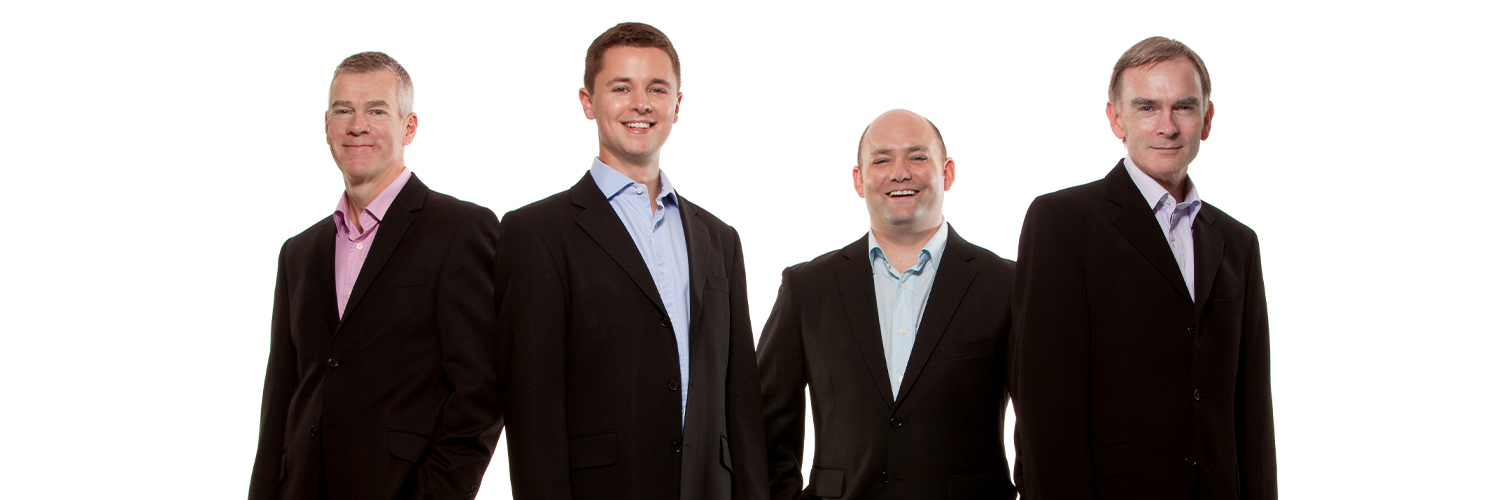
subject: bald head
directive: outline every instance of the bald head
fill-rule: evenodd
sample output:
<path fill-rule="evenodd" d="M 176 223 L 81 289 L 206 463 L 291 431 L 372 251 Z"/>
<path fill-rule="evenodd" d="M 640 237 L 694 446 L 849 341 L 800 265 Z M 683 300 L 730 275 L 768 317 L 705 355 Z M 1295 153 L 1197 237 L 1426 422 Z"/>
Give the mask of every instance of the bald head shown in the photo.
<path fill-rule="evenodd" d="M 882 114 L 869 124 L 861 136 L 857 153 L 857 166 L 867 165 L 875 153 L 874 149 L 866 152 L 866 148 L 873 129 L 879 132 L 902 129 L 910 130 L 923 129 L 930 129 L 932 137 L 930 141 L 921 141 L 922 144 L 932 149 L 932 155 L 940 161 L 946 158 L 946 147 L 940 132 L 936 126 L 929 120 L 913 112 L 902 109 L 893 109 Z"/>

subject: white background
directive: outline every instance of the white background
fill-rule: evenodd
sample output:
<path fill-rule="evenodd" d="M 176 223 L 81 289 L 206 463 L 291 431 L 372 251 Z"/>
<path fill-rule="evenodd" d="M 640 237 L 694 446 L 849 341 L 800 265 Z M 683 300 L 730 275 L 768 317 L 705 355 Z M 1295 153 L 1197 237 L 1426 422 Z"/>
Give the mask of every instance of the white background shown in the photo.
<path fill-rule="evenodd" d="M 795 2 L 703 7 L 666 2 L 449 5 L 354 2 L 331 6 L 185 3 L 9 3 L 0 15 L 0 158 L 4 166 L 0 285 L 0 420 L 8 431 L 0 458 L 5 498 L 243 498 L 254 456 L 277 251 L 283 241 L 331 212 L 343 185 L 323 141 L 322 118 L 331 71 L 343 57 L 365 50 L 386 50 L 414 75 L 420 127 L 407 162 L 429 187 L 505 212 L 573 185 L 597 151 L 595 130 L 576 102 L 586 46 L 617 21 L 648 21 L 670 35 L 682 56 L 685 99 L 661 164 L 682 193 L 738 228 L 745 245 L 752 319 L 758 332 L 774 299 L 781 269 L 854 241 L 869 223 L 848 175 L 861 129 L 882 110 L 903 106 L 928 116 L 942 129 L 958 171 L 945 213 L 963 237 L 1013 259 L 1022 216 L 1034 196 L 1101 178 L 1124 152 L 1102 116 L 1109 71 L 1118 55 L 1141 38 L 1161 34 L 1184 40 L 1204 57 L 1214 81 L 1215 125 L 1191 171 L 1204 198 L 1259 231 L 1270 310 L 1280 490 L 1284 498 L 1493 497 L 1496 445 L 1496 237 L 1496 8 L 1479 2 L 1170 4 L 1113 2 L 1039 6 Z M 493 462 L 480 498 L 510 498 L 503 452 Z"/>

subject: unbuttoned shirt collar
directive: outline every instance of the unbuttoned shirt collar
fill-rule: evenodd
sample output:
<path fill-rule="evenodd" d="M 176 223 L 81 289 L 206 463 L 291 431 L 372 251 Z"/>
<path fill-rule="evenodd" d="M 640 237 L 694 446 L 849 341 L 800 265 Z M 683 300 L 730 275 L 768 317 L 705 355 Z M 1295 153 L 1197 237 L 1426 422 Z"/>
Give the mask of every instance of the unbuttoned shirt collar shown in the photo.
<path fill-rule="evenodd" d="M 1178 201 L 1163 187 L 1141 169 L 1127 156 L 1124 160 L 1126 170 L 1150 207 L 1172 251 L 1188 289 L 1190 297 L 1196 300 L 1193 238 L 1192 227 L 1201 208 L 1202 203 L 1195 185 L 1188 176 L 1185 180 L 1188 189 L 1184 200 Z"/>
<path fill-rule="evenodd" d="M 899 272 L 891 266 L 872 230 L 868 237 L 870 262 L 883 350 L 893 398 L 898 397 L 928 300 L 948 238 L 948 227 L 945 220 L 922 249 L 915 264 L 910 268 Z"/>
<path fill-rule="evenodd" d="M 348 222 L 348 209 L 347 191 L 341 195 L 335 209 L 334 220 L 339 238 L 351 241 L 360 241 L 369 236 L 384 217 L 394 199 L 408 181 L 412 175 L 411 170 L 403 168 L 403 172 L 371 201 L 359 215 L 360 226 L 365 230 L 356 234 L 353 225 Z"/>
<path fill-rule="evenodd" d="M 634 190 L 637 195 L 650 189 L 646 186 L 635 182 L 624 174 L 605 164 L 596 157 L 589 170 L 596 184 L 610 201 L 628 189 Z M 669 205 L 676 206 L 677 202 L 674 188 L 666 175 L 659 170 L 658 175 L 661 185 L 661 189 L 655 201 L 658 209 L 664 208 Z"/>
<path fill-rule="evenodd" d="M 358 216 L 360 225 L 363 231 L 357 233 L 348 218 L 347 192 L 340 197 L 333 216 L 336 232 L 334 251 L 334 285 L 339 316 L 343 317 L 355 283 L 373 243 L 380 224 L 396 197 L 413 174 L 409 169 L 403 169 L 402 173 L 389 185 L 378 194 Z"/>
<path fill-rule="evenodd" d="M 873 272 L 878 274 L 883 273 L 893 279 L 900 280 L 912 274 L 923 274 L 930 263 L 930 270 L 935 272 L 940 262 L 948 238 L 947 223 L 944 219 L 938 230 L 922 249 L 919 255 L 917 263 L 903 272 L 897 272 L 890 264 L 873 232 L 873 227 L 868 234 L 869 256 Z"/>

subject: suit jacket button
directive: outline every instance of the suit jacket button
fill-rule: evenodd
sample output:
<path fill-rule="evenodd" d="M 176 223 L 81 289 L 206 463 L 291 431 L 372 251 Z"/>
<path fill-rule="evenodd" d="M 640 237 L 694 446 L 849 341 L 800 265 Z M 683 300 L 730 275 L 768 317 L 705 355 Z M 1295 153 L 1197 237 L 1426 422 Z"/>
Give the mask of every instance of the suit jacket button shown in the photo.
<path fill-rule="evenodd" d="M 880 482 L 883 484 L 888 484 L 889 482 L 889 477 L 887 472 L 883 471 L 879 474 Z"/>
<path fill-rule="evenodd" d="M 1185 458 L 1185 465 L 1189 467 L 1193 467 L 1196 466 L 1198 462 L 1192 457 L 1189 457 Z"/>
<path fill-rule="evenodd" d="M 316 438 L 317 436 L 318 430 L 316 425 L 314 425 L 310 427 L 310 431 L 309 433 L 311 438 Z"/>
<path fill-rule="evenodd" d="M 668 384 L 669 390 L 673 391 L 677 391 L 680 387 L 680 382 L 676 379 L 671 379 Z"/>
<path fill-rule="evenodd" d="M 1200 390 L 1196 389 L 1195 388 L 1192 394 L 1195 401 L 1198 401 L 1202 399 L 1202 394 Z"/>
<path fill-rule="evenodd" d="M 671 328 L 671 323 L 670 319 L 666 317 L 662 317 L 660 321 L 662 327 L 667 328 Z"/>
<path fill-rule="evenodd" d="M 677 442 L 673 442 L 671 446 L 671 449 L 673 453 L 680 453 L 682 448 L 681 443 Z"/>
<path fill-rule="evenodd" d="M 890 423 L 893 428 L 899 428 L 903 426 L 903 422 L 898 418 L 890 418 Z"/>
<path fill-rule="evenodd" d="M 327 361 L 328 366 L 331 368 L 336 368 L 339 366 L 339 362 L 337 359 L 333 358 L 329 358 Z"/>
<path fill-rule="evenodd" d="M 1187 332 L 1190 336 L 1191 337 L 1196 337 L 1197 331 L 1197 327 L 1195 326 L 1191 326 L 1187 328 Z"/>

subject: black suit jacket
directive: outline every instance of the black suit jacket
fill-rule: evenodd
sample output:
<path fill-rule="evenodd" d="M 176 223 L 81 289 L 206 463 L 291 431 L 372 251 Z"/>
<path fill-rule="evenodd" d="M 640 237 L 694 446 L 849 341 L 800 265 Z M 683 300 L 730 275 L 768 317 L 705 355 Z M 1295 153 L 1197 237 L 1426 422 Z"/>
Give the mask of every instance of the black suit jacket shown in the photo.
<path fill-rule="evenodd" d="M 690 268 L 689 394 L 685 414 L 681 407 L 677 347 L 672 327 L 649 271 L 622 222 L 588 173 L 573 188 L 506 214 L 501 224 L 502 239 L 497 276 L 505 285 L 499 295 L 503 340 L 510 353 L 506 395 L 508 438 L 513 493 L 517 499 L 764 499 L 766 484 L 763 428 L 740 242 L 737 231 L 679 195 L 678 199 Z"/>
<path fill-rule="evenodd" d="M 1191 296 L 1158 222 L 1121 162 L 1102 180 L 1038 197 L 1028 211 L 1020 239 L 1013 376 L 1025 499 L 1134 498 L 1274 499 L 1277 495 L 1266 304 L 1257 236 L 1253 231 L 1210 204 L 1203 204 L 1193 226 L 1196 302 Z"/>
<path fill-rule="evenodd" d="M 499 386 L 493 364 L 495 330 L 493 263 L 498 241 L 498 220 L 488 209 L 431 191 L 413 175 L 389 207 L 356 281 L 342 319 L 337 314 L 333 271 L 336 230 L 331 216 L 288 240 L 281 249 L 273 312 L 272 337 L 264 390 L 259 443 L 250 485 L 250 499 L 316 499 L 321 465 L 325 471 L 327 492 L 332 498 L 384 499 L 407 498 L 468 498 L 474 495 L 490 459 L 501 426 Z"/>
<path fill-rule="evenodd" d="M 950 226 L 947 245 L 922 317 L 898 397 L 893 398 L 881 336 L 867 238 L 784 271 L 779 296 L 760 339 L 759 354 L 773 498 L 931 499 L 942 498 L 1013 498 L 1016 493 L 1009 479 L 1002 434 L 1006 402 L 1006 365 L 1015 264 L 962 239 Z M 817 445 L 808 487 L 803 491 L 800 473 L 804 440 L 804 391 L 810 385 Z"/>

